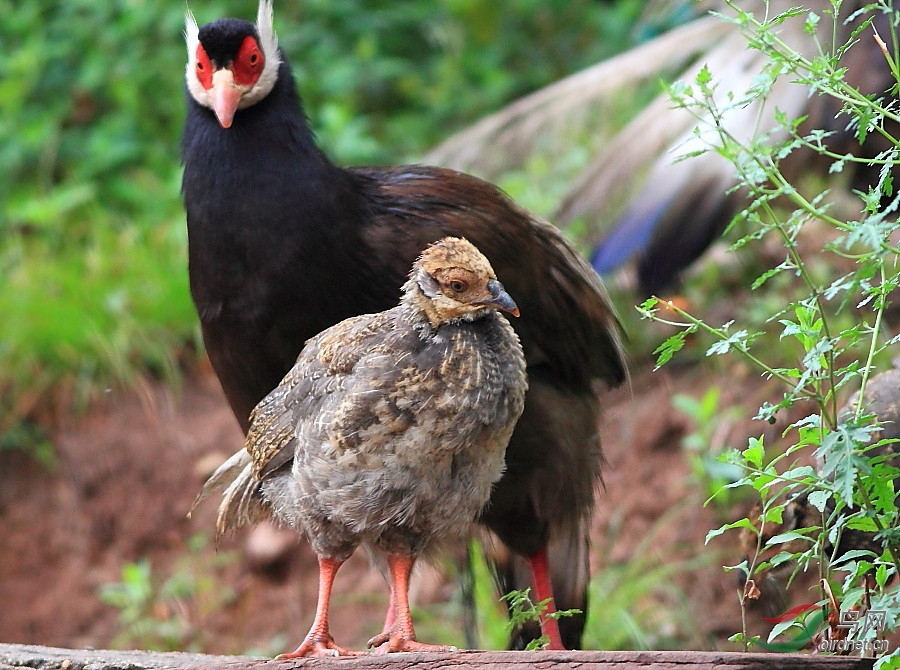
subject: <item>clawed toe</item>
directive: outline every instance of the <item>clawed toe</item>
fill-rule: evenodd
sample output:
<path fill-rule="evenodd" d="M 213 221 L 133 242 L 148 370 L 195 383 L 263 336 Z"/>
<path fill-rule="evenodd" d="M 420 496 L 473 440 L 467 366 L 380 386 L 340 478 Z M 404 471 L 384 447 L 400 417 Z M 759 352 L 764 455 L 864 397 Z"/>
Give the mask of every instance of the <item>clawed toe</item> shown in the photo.
<path fill-rule="evenodd" d="M 437 645 L 422 643 L 412 639 L 398 635 L 391 636 L 389 633 L 382 633 L 370 639 L 367 646 L 375 648 L 374 653 L 379 655 L 398 652 L 454 652 L 459 651 L 457 647 L 449 645 Z"/>
<path fill-rule="evenodd" d="M 317 638 L 305 640 L 295 651 L 278 655 L 275 660 L 284 660 L 305 657 L 354 657 L 366 655 L 367 652 L 346 649 L 336 644 L 330 636 L 326 638 Z"/>
<path fill-rule="evenodd" d="M 375 648 L 379 647 L 390 640 L 390 632 L 383 632 L 379 634 L 370 638 L 366 644 L 367 648 Z"/>

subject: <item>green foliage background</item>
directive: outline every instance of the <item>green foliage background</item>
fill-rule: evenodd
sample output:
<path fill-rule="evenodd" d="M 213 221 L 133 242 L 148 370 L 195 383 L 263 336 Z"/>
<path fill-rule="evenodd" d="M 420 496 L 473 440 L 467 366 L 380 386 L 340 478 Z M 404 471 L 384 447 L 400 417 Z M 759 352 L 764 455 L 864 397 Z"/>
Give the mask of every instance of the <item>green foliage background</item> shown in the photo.
<path fill-rule="evenodd" d="M 67 411 L 73 399 L 83 404 L 103 384 L 128 381 L 148 371 L 175 380 L 183 356 L 199 350 L 198 329 L 187 289 L 184 218 L 180 200 L 179 142 L 183 117 L 183 3 L 134 0 L 74 0 L 34 3 L 0 0 L 0 50 L 5 56 L 0 78 L 0 339 L 0 434 L 49 405 Z M 276 25 L 281 45 L 292 61 L 308 111 L 322 145 L 338 163 L 393 163 L 414 158 L 455 130 L 520 95 L 595 62 L 666 26 L 637 22 L 643 4 L 634 0 L 606 4 L 588 0 L 440 0 L 435 2 L 338 0 L 276 2 Z M 256 2 L 211 0 L 190 4 L 200 24 L 228 15 L 255 18 Z"/>

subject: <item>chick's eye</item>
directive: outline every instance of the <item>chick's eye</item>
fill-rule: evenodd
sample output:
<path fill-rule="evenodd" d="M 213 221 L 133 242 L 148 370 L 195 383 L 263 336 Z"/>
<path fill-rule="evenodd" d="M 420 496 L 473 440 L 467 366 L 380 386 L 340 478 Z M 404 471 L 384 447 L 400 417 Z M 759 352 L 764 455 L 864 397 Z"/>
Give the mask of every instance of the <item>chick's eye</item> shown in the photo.
<path fill-rule="evenodd" d="M 461 293 L 466 290 L 467 286 L 463 281 L 455 280 L 451 281 L 449 285 L 452 290 L 457 293 Z"/>

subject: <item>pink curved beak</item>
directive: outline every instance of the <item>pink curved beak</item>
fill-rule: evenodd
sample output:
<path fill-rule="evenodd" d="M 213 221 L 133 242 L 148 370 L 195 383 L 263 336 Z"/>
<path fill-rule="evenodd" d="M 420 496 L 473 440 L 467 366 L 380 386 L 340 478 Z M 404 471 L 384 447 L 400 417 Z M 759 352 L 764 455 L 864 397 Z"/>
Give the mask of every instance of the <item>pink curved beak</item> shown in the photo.
<path fill-rule="evenodd" d="M 235 85 L 233 72 L 229 69 L 224 68 L 214 73 L 211 91 L 213 109 L 222 127 L 228 129 L 231 125 L 241 99 L 242 90 Z"/>

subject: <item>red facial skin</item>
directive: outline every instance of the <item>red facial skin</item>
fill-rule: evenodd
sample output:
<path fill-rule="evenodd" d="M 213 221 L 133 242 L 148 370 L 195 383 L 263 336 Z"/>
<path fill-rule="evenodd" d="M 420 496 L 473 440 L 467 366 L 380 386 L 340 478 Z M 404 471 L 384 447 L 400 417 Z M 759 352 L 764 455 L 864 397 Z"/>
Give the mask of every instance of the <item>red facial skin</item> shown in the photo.
<path fill-rule="evenodd" d="M 223 128 L 229 128 L 232 122 L 243 94 L 254 86 L 259 79 L 265 65 L 265 57 L 256 39 L 248 35 L 243 41 L 233 62 L 215 69 L 202 44 L 198 44 L 196 54 L 196 76 L 203 88 L 210 92 L 212 108 Z M 228 72 L 225 76 L 215 76 L 223 70 Z"/>
<path fill-rule="evenodd" d="M 248 35 L 244 40 L 232 65 L 235 83 L 240 86 L 252 87 L 257 81 L 264 67 L 265 59 L 263 54 L 256 40 L 252 37 Z"/>

